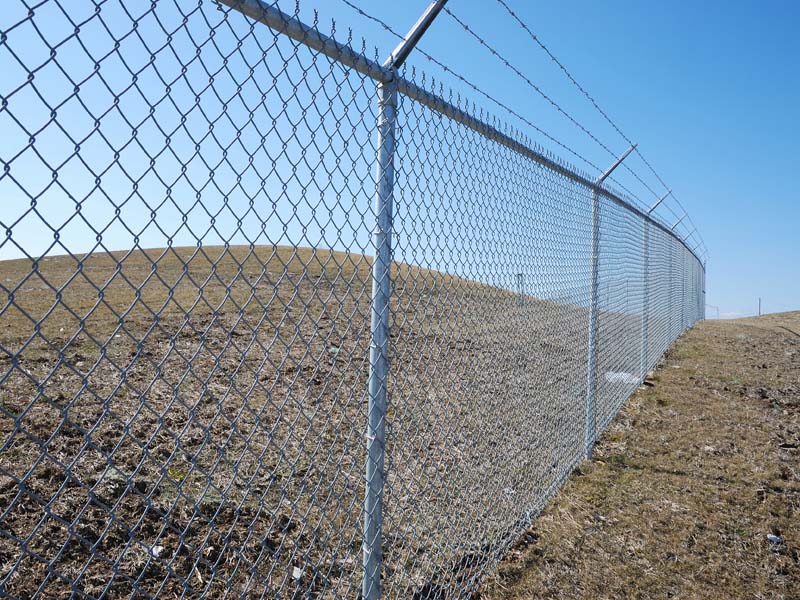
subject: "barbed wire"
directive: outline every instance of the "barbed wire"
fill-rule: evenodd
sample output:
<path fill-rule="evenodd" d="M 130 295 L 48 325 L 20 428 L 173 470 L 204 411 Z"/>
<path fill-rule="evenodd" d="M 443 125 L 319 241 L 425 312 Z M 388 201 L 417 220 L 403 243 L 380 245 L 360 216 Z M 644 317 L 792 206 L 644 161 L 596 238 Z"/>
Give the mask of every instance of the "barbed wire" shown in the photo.
<path fill-rule="evenodd" d="M 555 63 L 568 79 L 594 107 L 611 127 L 629 144 L 633 145 L 632 139 L 623 132 L 620 127 L 599 104 L 595 98 L 587 91 L 565 66 L 518 15 L 511 9 L 505 0 L 496 0 L 531 38 L 548 56 Z M 635 150 L 636 154 L 665 190 L 669 190 L 670 188 L 637 146 Z M 659 195 L 628 165 L 623 162 L 622 166 L 629 172 L 649 191 L 654 195 Z M 691 217 L 681 203 L 673 196 L 674 200 L 695 228 Z M 701 244 L 705 247 L 705 243 L 698 231 Z M 615 183 L 619 184 L 618 180 L 612 179 Z"/>
<path fill-rule="evenodd" d="M 537 85 L 530 80 L 525 74 L 512 64 L 501 54 L 491 46 L 468 25 L 454 14 L 449 8 L 445 7 L 444 11 L 483 47 L 510 69 L 559 112 L 566 117 L 569 121 L 593 140 L 596 144 L 602 148 L 612 156 L 617 157 L 616 153 L 603 143 L 599 138 L 580 123 L 559 104 L 549 96 Z"/>
<path fill-rule="evenodd" d="M 448 14 L 469 34 L 531 87 L 544 99 L 602 148 L 611 156 L 615 158 L 619 155 L 603 142 L 585 126 L 578 121 L 554 100 L 495 49 L 491 46 L 467 24 L 445 6 L 444 11 Z M 654 195 L 658 195 L 635 171 L 623 162 L 622 166 L 644 187 Z M 629 194 L 636 203 L 643 206 L 634 193 L 616 178 L 612 177 L 608 179 Z M 602 172 L 602 167 L 597 169 Z"/>
<path fill-rule="evenodd" d="M 597 102 L 573 76 L 566 68 L 563 64 L 538 37 L 507 4 L 504 0 L 497 0 L 505 9 L 529 35 L 532 39 L 557 65 L 566 76 L 581 92 L 592 104 L 604 118 L 614 129 L 629 145 L 635 144 L 627 135 L 623 133 L 619 127 L 598 104 Z"/>
<path fill-rule="evenodd" d="M 474 39 L 520 78 L 558 111 L 602 148 L 612 156 L 616 158 L 617 154 L 612 150 L 595 135 L 579 122 L 553 99 L 534 83 L 516 67 L 509 62 L 506 58 L 490 45 L 466 23 L 453 13 L 449 8 L 445 7 L 443 10 L 452 18 Z"/>
<path fill-rule="evenodd" d="M 580 161 L 600 173 L 603 169 L 578 151 L 562 142 L 508 105 L 482 89 L 417 45 L 416 51 L 428 60 L 478 94 L 531 128 L 548 140 Z M 617 154 L 596 135 L 569 113 L 479 35 L 472 28 L 445 6 L 444 11 L 470 35 L 571 122 L 611 156 L 616 158 Z M 556 64 L 572 83 L 591 103 L 626 143 L 633 145 L 631 138 L 625 134 L 593 97 L 576 79 L 565 66 L 507 4 L 504 0 L 497 0 L 514 19 Z M 383 20 L 367 12 L 349 0 L 340 1 L 361 16 L 375 23 L 396 38 L 402 40 L 403 36 Z M 641 201 L 635 193 L 615 176 L 610 176 L 609 181 L 626 193 L 630 200 L 644 210 L 648 208 L 647 204 Z M 629 164 L 624 162 L 620 165 L 646 190 L 655 198 L 660 196 Z M 701 246 L 705 249 L 705 243 L 684 207 L 675 199 L 683 214 L 676 213 L 667 203 L 664 207 L 676 218 L 683 216 L 691 223 L 700 239 Z M 670 189 L 651 164 L 637 147 L 635 153 L 665 189 Z"/>
<path fill-rule="evenodd" d="M 418 46 L 414 49 L 444 71 L 457 79 L 482 96 L 495 104 L 538 132 L 547 139 L 597 171 L 603 171 L 600 167 L 538 126 L 506 104 L 480 88 Z M 397 38 L 403 40 L 403 36 L 382 20 L 366 12 L 348 0 L 340 0 L 346 5 L 364 17 L 378 24 L 388 32 Z"/>
<path fill-rule="evenodd" d="M 558 111 L 614 158 L 619 155 L 603 142 L 585 126 L 579 122 L 553 99 L 489 44 L 467 24 L 445 6 L 444 11 L 449 15 L 469 34 L 491 53 L 515 73 Z M 623 168 L 629 172 L 638 182 L 654 196 L 658 195 L 638 174 L 626 164 L 622 163 Z M 612 177 L 609 179 L 635 199 L 637 203 L 642 204 L 631 191 L 616 178 Z M 626 136 L 626 141 L 632 145 Z"/>
<path fill-rule="evenodd" d="M 704 240 L 700 232 L 691 216 L 682 204 L 678 198 L 673 196 L 675 202 L 683 212 L 686 216 L 688 222 L 692 227 L 693 232 L 697 232 L 696 233 L 700 246 L 707 258 L 708 254 L 708 250 Z"/>
<path fill-rule="evenodd" d="M 506 104 L 480 88 L 427 52 L 418 45 L 415 50 L 444 71 L 451 75 L 476 92 L 532 128 L 548 140 L 553 143 L 598 172 L 602 172 L 603 168 L 559 140 Z M 398 39 L 404 39 L 402 35 L 381 19 L 368 13 L 349 0 L 340 0 L 347 6 L 365 18 L 379 25 L 386 31 Z M 636 194 L 620 181 L 612 176 L 608 179 L 629 195 L 631 200 L 644 209 L 644 204 L 638 199 Z M 617 156 L 611 149 L 604 145 L 590 132 L 584 128 L 584 131 L 605 149 L 612 156 Z M 630 172 L 646 187 L 648 187 L 635 172 Z M 464 23 L 454 16 L 459 23 L 468 28 Z M 562 109 L 563 113 L 569 118 L 571 117 Z M 528 84 L 536 87 L 529 79 Z M 579 128 L 582 126 L 573 119 Z M 651 188 L 647 188 L 655 195 Z M 520 76 L 525 77 L 517 71 Z M 540 94 L 544 93 L 539 90 Z"/>

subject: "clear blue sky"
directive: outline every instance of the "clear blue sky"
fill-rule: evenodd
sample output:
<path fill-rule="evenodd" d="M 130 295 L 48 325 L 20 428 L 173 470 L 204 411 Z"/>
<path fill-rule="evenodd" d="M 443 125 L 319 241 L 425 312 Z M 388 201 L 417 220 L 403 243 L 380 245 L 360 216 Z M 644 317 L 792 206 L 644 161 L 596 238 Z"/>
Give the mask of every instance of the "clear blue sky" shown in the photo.
<path fill-rule="evenodd" d="M 37 8 L 35 31 L 22 3 L 9 3 L 4 23 L 23 22 L 0 48 L 0 95 L 10 98 L 7 111 L 0 113 L 2 156 L 11 168 L 0 180 L 1 223 L 13 225 L 13 235 L 0 242 L 0 257 L 129 248 L 135 239 L 141 247 L 225 240 L 332 245 L 343 241 L 366 250 L 369 231 L 335 202 L 337 196 L 356 194 L 347 203 L 365 213 L 372 197 L 367 187 L 355 192 L 346 180 L 370 181 L 374 163 L 373 101 L 364 89 L 352 114 L 363 118 L 337 147 L 352 156 L 352 165 L 336 165 L 336 153 L 319 151 L 322 180 L 303 173 L 283 182 L 314 124 L 303 124 L 282 154 L 280 127 L 261 140 L 247 117 L 260 93 L 257 81 L 270 82 L 282 58 L 273 48 L 239 95 L 236 84 L 247 79 L 247 65 L 233 55 L 229 67 L 232 78 L 221 72 L 198 106 L 194 93 L 208 86 L 208 69 L 222 69 L 220 50 L 236 46 L 229 27 L 220 27 L 209 40 L 208 25 L 224 18 L 209 2 L 181 28 L 183 2 L 158 2 L 154 20 L 149 4 L 106 2 L 100 12 L 111 33 L 96 16 L 94 2 L 75 0 L 69 3 L 70 18 L 87 21 L 80 31 L 84 49 L 71 37 L 73 26 L 53 1 Z M 641 150 L 692 216 L 709 249 L 707 301 L 731 317 L 754 313 L 760 295 L 766 311 L 800 309 L 798 184 L 800 125 L 800 46 L 796 32 L 800 19 L 800 2 L 618 2 L 506 0 Z M 440 15 L 419 46 L 603 169 L 628 146 L 496 0 L 449 0 L 450 9 L 612 150 L 602 149 L 471 37 L 447 14 Z M 382 62 L 398 40 L 339 0 L 301 0 L 299 17 L 310 24 L 317 9 L 321 31 L 328 33 L 335 18 L 337 40 L 362 44 Z M 454 90 L 592 175 L 592 170 L 415 52 L 407 64 Z M 281 76 L 282 83 L 259 111 L 261 120 L 280 110 L 294 119 L 311 103 L 316 74 L 310 70 L 306 88 L 283 87 L 298 81 L 302 64 L 294 60 Z M 404 34 L 430 0 L 353 0 L 359 7 Z M 347 231 L 315 225 L 303 230 L 303 216 L 271 213 L 258 194 L 268 188 L 276 206 L 302 201 L 306 212 L 316 203 Z M 614 174 L 647 205 L 664 189 L 635 154 L 627 162 L 654 191 L 649 191 L 621 169 Z M 267 28 L 245 41 L 252 58 L 274 43 Z M 137 34 L 124 37 L 120 57 L 113 52 L 114 36 L 130 32 L 133 17 L 140 20 Z M 236 238 L 225 237 L 232 230 L 248 203 L 255 208 L 245 215 Z M 294 12 L 295 0 L 277 0 L 284 12 Z M 287 108 L 275 104 L 274 94 L 292 98 Z M 80 97 L 87 105 L 81 106 L 71 90 L 82 78 Z M 672 205 L 665 203 L 658 211 L 669 222 Z M 292 45 L 283 39 L 278 44 L 290 57 Z M 149 63 L 150 53 L 158 50 L 157 68 Z M 165 46 L 165 26 L 176 33 Z M 202 61 L 195 58 L 196 45 L 203 46 Z M 50 111 L 63 100 L 54 123 Z M 50 55 L 50 46 L 59 45 L 56 61 Z M 46 224 L 58 224 L 58 240 Z M 121 110 L 110 110 L 118 93 Z M 93 62 L 106 55 L 97 74 Z M 208 136 L 210 118 L 215 122 L 214 136 Z M 28 211 L 33 198 L 40 216 Z M 165 103 L 167 81 L 175 82 Z M 29 69 L 36 67 L 35 80 L 28 81 Z M 316 117 L 322 125 L 333 113 Z"/>
<path fill-rule="evenodd" d="M 729 317 L 755 313 L 759 295 L 767 312 L 800 309 L 800 185 L 795 180 L 800 174 L 800 3 L 791 1 L 607 2 L 565 0 L 560 2 L 509 0 L 510 5 L 639 147 L 691 215 L 708 245 L 707 301 Z M 596 163 L 606 165 L 611 157 L 562 117 L 459 27 L 448 14 L 442 14 L 423 39 L 421 47 Z M 494 0 L 450 0 L 448 7 L 608 145 L 622 153 L 625 143 Z M 337 38 L 350 26 L 356 38 L 362 35 L 383 59 L 397 41 L 339 1 L 305 2 L 301 5 L 301 17 L 309 20 L 312 7 L 318 9 L 323 30 L 332 17 L 337 21 Z M 429 1 L 382 2 L 359 0 L 354 3 L 404 34 Z M 408 62 L 433 74 L 458 91 L 465 89 L 418 54 Z M 648 193 L 621 172 L 620 179 L 647 202 Z M 645 179 L 649 172 L 640 162 L 630 163 Z M 662 190 L 651 174 L 646 181 L 657 191 Z M 488 104 L 492 111 L 504 117 L 503 112 Z M 293 1 L 282 5 L 293 10 Z"/>

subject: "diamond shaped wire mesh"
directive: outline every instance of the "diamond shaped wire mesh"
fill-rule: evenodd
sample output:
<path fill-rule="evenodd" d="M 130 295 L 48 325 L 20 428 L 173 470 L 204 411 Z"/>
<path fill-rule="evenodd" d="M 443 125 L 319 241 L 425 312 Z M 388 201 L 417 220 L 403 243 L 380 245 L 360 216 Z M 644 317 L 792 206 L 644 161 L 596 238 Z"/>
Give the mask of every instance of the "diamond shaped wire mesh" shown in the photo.
<path fill-rule="evenodd" d="M 596 437 L 677 336 L 703 315 L 704 266 L 674 235 L 584 180 L 552 156 L 556 169 L 519 152 L 533 145 L 521 134 L 451 98 L 435 98 L 506 136 L 503 143 L 417 98 L 399 94 L 394 155 L 394 213 L 389 320 L 385 468 L 382 536 L 366 541 L 362 532 L 370 365 L 376 182 L 377 83 L 336 56 L 309 48 L 315 27 L 300 41 L 214 2 L 43 1 L 33 6 L 16 0 L 5 4 L 0 42 L 0 150 L 3 235 L 0 246 L 0 595 L 13 598 L 223 597 L 352 598 L 361 596 L 364 553 L 382 549 L 382 594 L 395 598 L 469 597 L 587 452 L 586 431 Z M 595 410 L 587 410 L 594 194 L 600 193 Z"/>
<path fill-rule="evenodd" d="M 2 217 L 6 232 L 0 251 L 24 256 L 2 264 L 2 385 L 3 593 L 18 597 L 55 597 L 76 589 L 91 597 L 141 595 L 264 595 L 323 586 L 346 598 L 360 584 L 352 566 L 359 562 L 363 427 L 369 304 L 369 266 L 375 84 L 298 44 L 207 3 L 104 4 L 46 2 L 27 13 L 4 32 L 2 64 L 17 67 L 3 83 L 3 198 L 10 208 Z"/>
<path fill-rule="evenodd" d="M 395 261 L 416 267 L 400 269 L 394 280 L 393 340 L 386 499 L 387 535 L 383 545 L 388 564 L 404 565 L 386 577 L 393 597 L 454 597 L 466 594 L 525 528 L 528 514 L 582 454 L 587 315 L 588 271 L 590 262 L 591 192 L 529 160 L 408 99 L 401 99 L 395 222 Z"/>

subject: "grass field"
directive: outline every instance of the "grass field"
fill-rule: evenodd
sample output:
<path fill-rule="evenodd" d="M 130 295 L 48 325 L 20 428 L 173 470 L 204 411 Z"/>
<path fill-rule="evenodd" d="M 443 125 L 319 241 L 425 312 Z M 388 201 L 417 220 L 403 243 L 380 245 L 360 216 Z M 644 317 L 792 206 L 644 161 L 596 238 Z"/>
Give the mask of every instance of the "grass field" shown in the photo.
<path fill-rule="evenodd" d="M 800 599 L 800 311 L 729 321 L 703 321 L 678 341 L 645 387 L 627 402 L 598 444 L 592 461 L 582 464 L 484 587 L 481 599 L 578 598 L 705 598 Z"/>
<path fill-rule="evenodd" d="M 0 577 L 3 593 L 22 599 L 38 591 L 45 597 L 66 598 L 75 592 L 96 596 L 220 597 L 225 593 L 250 597 L 356 597 L 360 578 L 367 361 L 369 341 L 370 261 L 362 255 L 279 247 L 204 247 L 121 253 L 11 261 L 0 264 L 0 282 L 9 297 L 0 314 L 0 507 L 2 514 Z M 418 268 L 395 264 L 393 274 L 391 377 L 387 456 L 385 580 L 398 597 L 441 597 L 447 590 L 472 588 L 517 538 L 527 517 L 580 459 L 583 450 L 587 311 L 572 305 L 524 298 L 504 290 Z M 625 354 L 623 330 L 638 336 L 638 318 L 601 314 L 617 323 L 602 348 L 608 357 Z M 611 410 L 636 386 L 602 381 L 603 410 Z"/>

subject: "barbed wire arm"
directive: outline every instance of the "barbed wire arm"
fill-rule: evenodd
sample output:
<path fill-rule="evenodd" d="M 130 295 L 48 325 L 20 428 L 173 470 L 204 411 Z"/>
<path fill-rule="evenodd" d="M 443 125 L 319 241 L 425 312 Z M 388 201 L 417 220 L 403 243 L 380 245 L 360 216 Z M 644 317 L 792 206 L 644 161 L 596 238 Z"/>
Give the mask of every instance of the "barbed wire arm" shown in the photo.
<path fill-rule="evenodd" d="M 652 214 L 655 209 L 666 200 L 666 199 L 672 192 L 673 191 L 669 190 L 664 194 L 648 209 L 647 213 L 648 215 Z"/>
<path fill-rule="evenodd" d="M 434 0 L 423 13 L 415 24 L 411 28 L 404 38 L 390 54 L 384 63 L 384 67 L 391 67 L 398 68 L 403 65 L 406 59 L 424 34 L 444 7 L 448 0 Z"/>

